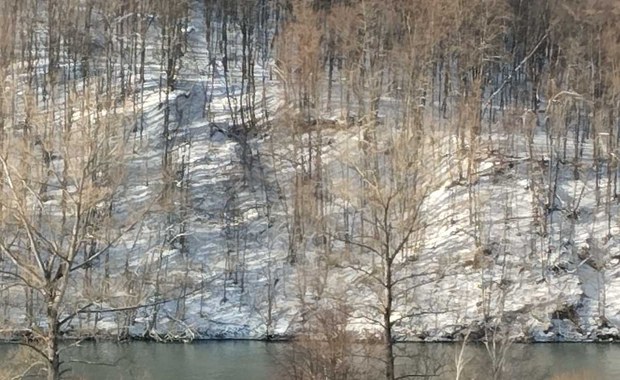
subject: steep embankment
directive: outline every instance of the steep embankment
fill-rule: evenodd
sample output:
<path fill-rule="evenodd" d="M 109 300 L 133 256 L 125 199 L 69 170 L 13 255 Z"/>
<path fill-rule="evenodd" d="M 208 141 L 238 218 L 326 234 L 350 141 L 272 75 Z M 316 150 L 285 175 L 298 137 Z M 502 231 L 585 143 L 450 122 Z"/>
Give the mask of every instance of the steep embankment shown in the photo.
<path fill-rule="evenodd" d="M 618 335 L 620 295 L 617 285 L 616 202 L 599 199 L 592 167 L 592 140 L 566 141 L 580 146 L 573 155 L 549 165 L 550 152 L 558 149 L 558 142 L 549 142 L 543 112 L 531 140 L 495 124 L 495 132 L 480 139 L 492 141 L 475 153 L 474 174 L 469 181 L 461 174 L 467 171 L 467 148 L 449 134 L 435 133 L 440 142 L 435 155 L 428 158 L 435 176 L 434 186 L 424 201 L 424 229 L 417 237 L 416 252 L 408 270 L 434 273 L 419 282 L 415 276 L 405 283 L 404 297 L 394 311 L 398 339 L 448 340 L 461 338 L 467 330 L 478 331 L 486 321 L 493 320 L 508 327 L 513 338 L 539 341 L 608 339 Z M 189 251 L 153 249 L 148 260 L 136 253 L 134 267 L 165 267 L 165 277 L 193 283 L 193 289 L 184 300 L 181 315 L 178 302 L 166 302 L 158 307 L 141 309 L 131 323 L 130 333 L 141 337 L 148 329 L 177 336 L 201 338 L 263 338 L 294 333 L 309 312 L 343 302 L 353 308 L 349 328 L 368 335 L 376 331 L 375 314 L 361 310 L 379 305 L 374 295 L 362 284 L 367 274 L 343 265 L 337 257 L 328 269 L 320 259 L 320 244 L 307 244 L 304 249 L 305 260 L 291 265 L 289 249 L 293 210 L 294 150 L 285 128 L 272 128 L 265 137 L 245 136 L 241 127 L 244 79 L 240 62 L 235 63 L 205 41 L 205 25 L 201 5 L 193 6 L 188 45 L 169 104 L 171 121 L 178 129 L 175 142 L 176 160 L 183 163 L 189 179 L 189 207 L 185 216 Z M 148 96 L 143 109 L 146 141 L 135 153 L 136 177 L 144 176 L 144 167 L 154 174 L 148 181 L 158 182 L 163 116 L 158 91 Z M 343 122 L 336 122 L 324 131 L 322 152 L 328 172 L 337 173 L 344 168 L 338 159 L 361 135 Z M 281 83 L 271 79 L 269 68 L 256 64 L 253 75 L 264 79 L 255 90 L 256 103 L 268 108 L 253 110 L 264 123 L 265 112 L 277 124 L 287 123 L 277 117 L 284 111 Z M 418 310 L 401 320 L 401 310 Z M 99 329 L 116 325 L 109 319 L 109 324 L 99 322 Z M 599 188 L 607 187 L 605 179 L 597 179 Z M 371 273 L 374 262 L 363 263 Z M 150 74 L 154 85 L 158 75 Z M 155 225 L 156 218 L 144 224 Z M 301 133 L 301 140 L 311 136 Z"/>
<path fill-rule="evenodd" d="M 380 203 L 383 189 L 395 176 L 373 182 L 354 162 L 373 140 L 387 141 L 393 133 L 397 142 L 406 127 L 395 122 L 380 124 L 387 112 L 411 111 L 388 94 L 380 95 L 371 135 L 368 119 L 354 117 L 356 108 L 337 84 L 330 84 L 331 111 L 300 123 L 288 94 L 300 90 L 280 76 L 269 46 L 248 61 L 239 26 L 208 20 L 204 2 L 192 3 L 173 86 L 164 82 L 163 35 L 162 18 L 149 19 L 143 81 L 119 111 L 138 110 L 130 137 L 126 181 L 114 206 L 114 220 L 141 218 L 95 263 L 89 290 L 77 274 L 68 287 L 68 307 L 62 310 L 76 335 L 121 334 L 167 340 L 205 338 L 270 338 L 290 335 L 311 325 L 319 312 L 344 311 L 346 328 L 364 335 L 375 335 L 381 326 L 380 312 L 386 305 L 382 261 L 367 252 L 377 248 L 376 237 L 407 225 L 367 226 L 379 219 L 377 208 L 367 208 L 371 202 Z M 480 336 L 492 326 L 514 339 L 543 341 L 620 339 L 620 249 L 617 243 L 619 209 L 611 163 L 598 163 L 594 157 L 613 156 L 591 134 L 568 122 L 566 134 L 549 121 L 545 99 L 536 115 L 512 116 L 512 122 L 533 122 L 529 131 L 505 123 L 509 116 L 491 124 L 473 138 L 449 123 L 456 123 L 438 112 L 438 104 L 418 104 L 424 137 L 411 140 L 424 157 L 415 157 L 424 194 L 413 200 L 396 193 L 401 202 L 389 218 L 414 223 L 392 264 L 396 281 L 391 322 L 397 339 L 448 340 Z M 32 309 L 40 300 L 23 301 L 27 291 L 12 288 L 6 292 L 5 319 L 17 325 L 45 324 L 38 319 L 23 318 L 25 304 Z M 387 168 L 395 148 L 371 152 Z M 410 218 L 410 202 L 419 202 L 420 217 Z M 213 30 L 226 35 L 225 43 L 207 37 Z M 264 37 L 266 47 L 274 37 L 271 31 Z M 94 60 L 92 66 L 103 70 L 105 64 Z M 123 64 L 110 60 L 109 71 Z M 5 263 L 7 274 L 16 269 Z"/>

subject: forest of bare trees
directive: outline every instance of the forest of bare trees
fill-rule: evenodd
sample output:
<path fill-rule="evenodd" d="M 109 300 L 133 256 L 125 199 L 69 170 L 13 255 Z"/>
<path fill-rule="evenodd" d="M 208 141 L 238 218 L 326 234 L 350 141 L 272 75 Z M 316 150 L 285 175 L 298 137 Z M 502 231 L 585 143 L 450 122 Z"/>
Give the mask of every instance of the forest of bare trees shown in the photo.
<path fill-rule="evenodd" d="M 288 362 L 290 379 L 359 379 L 359 364 L 347 347 L 361 341 L 369 343 L 358 352 L 378 365 L 386 380 L 433 375 L 441 369 L 425 366 L 412 374 L 398 369 L 407 356 L 395 347 L 400 340 L 483 341 L 492 363 L 488 378 L 506 378 L 506 353 L 513 341 L 554 340 L 559 320 L 586 340 L 620 325 L 620 292 L 614 287 L 620 268 L 618 162 L 620 133 L 620 3 L 613 0 L 27 0 L 0 0 L 0 333 L 6 339 L 31 348 L 38 360 L 29 370 L 40 370 L 50 380 L 59 379 L 71 364 L 62 360 L 63 338 L 137 338 L 161 341 L 185 341 L 221 335 L 206 323 L 231 312 L 253 321 L 234 337 L 297 338 Z M 456 355 L 457 374 L 466 363 Z"/>

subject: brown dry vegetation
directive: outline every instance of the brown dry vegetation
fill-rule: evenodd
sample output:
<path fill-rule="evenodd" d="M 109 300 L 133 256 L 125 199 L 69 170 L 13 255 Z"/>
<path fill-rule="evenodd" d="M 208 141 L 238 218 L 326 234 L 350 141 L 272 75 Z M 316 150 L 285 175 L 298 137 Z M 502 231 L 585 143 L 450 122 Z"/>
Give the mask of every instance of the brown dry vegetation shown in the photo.
<path fill-rule="evenodd" d="M 597 210 L 604 210 L 608 238 L 617 222 L 611 210 L 618 198 L 620 94 L 620 6 L 616 0 L 436 0 L 204 0 L 203 8 L 211 62 L 205 72 L 214 75 L 216 61 L 222 64 L 232 132 L 245 168 L 243 182 L 281 189 L 266 197 L 265 219 L 282 218 L 280 234 L 287 237 L 286 258 L 267 266 L 267 330 L 272 329 L 275 280 L 271 267 L 287 265 L 297 271 L 301 322 L 301 334 L 296 346 L 306 361 L 301 378 L 356 378 L 344 348 L 352 339 L 345 328 L 352 309 L 381 332 L 382 352 L 375 358 L 384 365 L 385 380 L 397 379 L 394 329 L 428 311 L 417 308 L 416 288 L 441 278 L 444 272 L 415 265 L 425 246 L 425 231 L 433 214 L 424 208 L 430 193 L 447 183 L 462 187 L 468 198 L 463 212 L 473 232 L 471 267 L 483 276 L 501 265 L 485 236 L 480 163 L 487 158 L 523 157 L 529 181 L 533 233 L 527 259 L 539 260 L 544 281 L 553 245 L 551 239 L 560 169 L 571 173 L 575 180 L 591 174 Z M 185 297 L 199 286 L 188 279 L 193 263 L 188 241 L 192 191 L 187 160 L 176 141 L 179 126 L 169 108 L 189 47 L 186 33 L 192 1 L 0 0 L 0 254 L 3 298 L 24 308 L 28 327 L 35 336 L 32 347 L 46 363 L 49 380 L 61 377 L 58 341 L 62 329 L 81 314 L 96 327 L 100 311 L 91 306 L 105 301 L 120 321 L 118 336 L 126 336 L 137 308 L 146 303 L 150 314 L 146 336 L 158 340 L 157 325 L 161 299 L 176 299 L 175 320 L 185 319 Z M 159 100 L 163 116 L 156 181 L 138 172 L 155 195 L 122 221 L 115 214 L 131 153 L 145 147 L 143 110 L 146 54 L 157 60 Z M 121 254 L 116 261 L 126 263 L 110 270 L 109 249 L 150 212 L 163 216 L 155 246 L 180 250 L 180 271 L 170 276 L 160 256 L 137 274 L 129 270 L 130 253 Z M 233 188 L 223 214 L 231 243 L 226 255 L 223 303 L 229 280 L 245 294 L 245 263 L 240 251 L 239 207 Z M 269 57 L 276 63 L 268 69 L 278 78 L 285 104 L 274 116 L 257 99 L 256 62 L 269 66 Z M 362 303 L 322 309 L 314 301 L 336 302 L 328 290 L 334 272 L 344 269 L 356 273 L 353 289 L 366 295 Z M 507 323 L 501 306 L 495 310 L 482 306 L 482 335 L 489 342 L 509 343 L 500 325 Z M 494 378 L 502 378 L 505 349 L 491 350 Z M 503 289 L 481 286 L 482 296 L 503 300 Z M 535 133 L 548 141 L 541 159 L 536 159 Z M 567 224 L 578 217 L 579 202 L 563 210 Z M 267 177 L 256 162 L 268 162 L 277 178 Z M 609 256 L 589 259 L 603 272 Z M 250 141 L 263 132 L 267 142 L 258 149 Z M 242 76 L 235 79 L 230 61 L 240 64 Z M 592 145 L 592 157 L 584 157 L 583 140 Z M 242 94 L 237 100 L 231 93 L 234 79 Z M 497 176 L 512 166 L 505 161 Z M 191 328 L 181 338 L 194 337 Z"/>
<path fill-rule="evenodd" d="M 601 379 L 600 375 L 598 375 L 592 371 L 577 371 L 579 372 L 574 372 L 561 374 L 553 376 L 550 380 L 592 380 Z"/>

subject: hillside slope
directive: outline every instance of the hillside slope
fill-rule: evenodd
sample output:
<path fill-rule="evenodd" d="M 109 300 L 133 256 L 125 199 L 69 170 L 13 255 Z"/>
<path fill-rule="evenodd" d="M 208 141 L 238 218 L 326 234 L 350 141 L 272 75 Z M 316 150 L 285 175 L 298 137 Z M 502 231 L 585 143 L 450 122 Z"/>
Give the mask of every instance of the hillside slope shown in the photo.
<path fill-rule="evenodd" d="M 134 13 L 114 19 L 120 25 L 125 17 L 140 17 L 145 22 L 142 83 L 132 67 L 133 87 L 127 94 L 122 37 L 107 39 L 108 19 L 95 11 L 92 24 L 93 72 L 112 73 L 120 88 L 109 85 L 105 93 L 115 98 L 105 115 L 124 115 L 123 180 L 110 203 L 111 220 L 123 226 L 123 233 L 114 239 L 102 257 L 87 263 L 92 272 L 76 275 L 68 285 L 67 334 L 80 336 L 101 335 L 143 337 L 166 341 L 215 338 L 274 339 L 306 331 L 322 313 L 343 312 L 345 328 L 364 337 L 379 335 L 385 303 L 385 264 L 373 252 L 398 246 L 390 267 L 395 293 L 388 295 L 395 340 L 459 340 L 468 334 L 481 339 L 489 325 L 506 332 L 513 339 L 525 341 L 603 341 L 620 339 L 620 209 L 616 189 L 618 169 L 614 134 L 558 112 L 557 105 L 586 112 L 590 103 L 565 90 L 553 98 L 536 93 L 536 106 L 521 112 L 522 103 L 496 105 L 492 102 L 514 75 L 503 67 L 486 79 L 494 85 L 461 100 L 468 79 L 444 84 L 457 68 L 440 68 L 430 84 L 403 77 L 384 79 L 389 69 L 347 72 L 343 65 L 331 65 L 312 86 L 312 53 L 314 27 L 276 30 L 280 16 L 256 16 L 263 27 L 249 33 L 240 16 L 216 18 L 205 2 L 191 1 L 187 15 L 168 25 L 165 12 L 158 16 Z M 100 90 L 89 90 L 77 72 L 88 65 L 71 57 L 69 49 L 58 63 L 63 75 L 56 100 L 37 103 L 48 90 L 26 81 L 26 62 L 14 63 L 13 133 L 26 136 L 29 109 L 39 107 L 49 116 L 31 123 L 47 134 L 47 123 L 64 127 L 75 118 L 86 124 L 92 114 L 74 111 L 70 102 Z M 21 328 L 45 325 L 43 301 L 10 281 L 19 274 L 14 261 L 1 257 L 5 324 Z M 58 178 L 71 159 L 57 154 L 41 176 L 54 188 L 44 197 L 36 198 L 51 220 L 60 217 L 67 184 Z M 51 60 L 41 51 L 31 75 L 42 77 Z M 32 154 L 47 153 L 42 145 L 63 146 L 50 132 L 49 143 L 33 143 Z M 347 87 L 349 82 L 361 78 L 371 84 Z M 401 86 L 410 79 L 412 94 L 403 94 Z M 299 56 L 277 44 L 282 37 Z M 170 40 L 170 24 L 183 42 Z M 360 58 L 354 67 L 381 60 Z M 247 36 L 261 41 L 248 50 Z M 481 73 L 469 81 L 482 88 Z M 170 59 L 171 45 L 183 53 Z M 386 59 L 386 66 L 396 71 L 398 63 Z M 97 55 L 108 48 L 113 60 Z M 4 147 L 7 154 L 17 152 L 17 145 Z M 92 83 L 105 82 L 94 74 Z M 2 225 L 12 231 L 13 221 Z"/>

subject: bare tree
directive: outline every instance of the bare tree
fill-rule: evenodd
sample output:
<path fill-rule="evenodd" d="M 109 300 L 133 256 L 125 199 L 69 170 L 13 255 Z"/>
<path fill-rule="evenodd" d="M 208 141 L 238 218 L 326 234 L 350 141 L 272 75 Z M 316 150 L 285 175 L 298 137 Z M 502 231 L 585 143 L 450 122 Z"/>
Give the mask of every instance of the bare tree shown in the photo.
<path fill-rule="evenodd" d="M 2 195 L 0 199 L 2 236 L 0 240 L 1 258 L 10 265 L 4 265 L 1 273 L 5 280 L 10 279 L 23 287 L 23 295 L 34 291 L 39 302 L 32 301 L 36 312 L 32 316 L 32 335 L 26 343 L 46 360 L 48 379 L 58 379 L 61 374 L 59 339 L 74 317 L 102 299 L 88 297 L 88 289 L 80 289 L 78 282 L 92 266 L 98 265 L 121 238 L 134 224 L 131 217 L 121 219 L 113 213 L 117 193 L 124 180 L 125 146 L 124 117 L 110 113 L 104 115 L 93 112 L 93 92 L 86 90 L 82 93 L 75 93 L 69 106 L 74 110 L 60 127 L 46 121 L 49 115 L 44 110 L 31 116 L 42 124 L 34 124 L 28 133 L 6 135 L 0 156 L 0 168 L 2 172 Z M 38 320 L 39 310 L 45 318 Z M 45 190 L 39 186 L 43 183 L 47 184 Z"/>
<path fill-rule="evenodd" d="M 376 139 L 359 142 L 361 152 L 347 151 L 343 164 L 350 165 L 353 174 L 348 184 L 335 187 L 334 193 L 341 199 L 346 199 L 351 206 L 351 213 L 362 217 L 367 227 L 365 233 L 357 229 L 340 230 L 339 240 L 356 248 L 360 252 L 348 260 L 343 261 L 343 265 L 361 274 L 360 284 L 368 289 L 376 300 L 361 306 L 370 310 L 366 317 L 381 329 L 384 348 L 385 378 L 391 380 L 395 379 L 394 327 L 404 320 L 408 320 L 421 311 L 414 308 L 414 289 L 421 283 L 432 277 L 430 270 L 415 268 L 416 254 L 420 237 L 425 225 L 422 214 L 424 202 L 431 188 L 431 181 L 423 160 L 427 152 L 414 125 L 402 125 L 399 132 L 390 125 L 390 132 L 384 137 L 374 134 Z M 367 169 L 359 162 L 350 158 L 373 161 L 371 169 Z M 362 183 L 363 190 L 355 187 L 355 183 Z M 368 130 L 374 125 L 367 125 Z"/>

